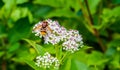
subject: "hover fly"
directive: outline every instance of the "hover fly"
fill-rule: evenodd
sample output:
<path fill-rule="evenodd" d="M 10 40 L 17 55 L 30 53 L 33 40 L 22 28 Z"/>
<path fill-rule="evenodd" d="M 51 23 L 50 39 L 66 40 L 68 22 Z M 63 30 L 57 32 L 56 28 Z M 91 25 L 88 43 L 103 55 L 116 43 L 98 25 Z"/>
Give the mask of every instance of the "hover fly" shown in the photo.
<path fill-rule="evenodd" d="M 52 32 L 51 28 L 48 26 L 48 22 L 46 21 L 42 21 L 41 23 L 34 27 L 36 28 L 33 28 L 33 31 L 39 30 L 40 31 L 40 35 L 42 35 L 42 37 L 45 37 L 47 34 Z"/>

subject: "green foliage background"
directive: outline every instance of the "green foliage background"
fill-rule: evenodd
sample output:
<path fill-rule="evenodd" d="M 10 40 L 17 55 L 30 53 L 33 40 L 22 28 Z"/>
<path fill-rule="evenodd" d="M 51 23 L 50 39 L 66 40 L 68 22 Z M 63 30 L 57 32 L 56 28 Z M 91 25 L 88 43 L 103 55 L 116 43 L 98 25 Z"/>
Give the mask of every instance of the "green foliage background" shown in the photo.
<path fill-rule="evenodd" d="M 66 61 L 60 66 L 60 70 L 120 70 L 120 0 L 0 0 L 0 70 L 32 70 L 36 69 L 37 70 L 42 70 L 35 66 L 34 61 L 35 57 L 39 54 L 43 54 L 45 50 L 51 53 L 55 52 L 52 47 L 52 45 L 46 45 L 42 43 L 41 39 L 40 39 L 32 34 L 32 29 L 33 25 L 40 21 L 45 19 L 50 18 L 53 20 L 58 20 L 62 26 L 66 27 L 68 29 L 74 29 L 79 30 L 79 31 L 83 38 L 84 42 L 84 48 L 68 57 Z"/>

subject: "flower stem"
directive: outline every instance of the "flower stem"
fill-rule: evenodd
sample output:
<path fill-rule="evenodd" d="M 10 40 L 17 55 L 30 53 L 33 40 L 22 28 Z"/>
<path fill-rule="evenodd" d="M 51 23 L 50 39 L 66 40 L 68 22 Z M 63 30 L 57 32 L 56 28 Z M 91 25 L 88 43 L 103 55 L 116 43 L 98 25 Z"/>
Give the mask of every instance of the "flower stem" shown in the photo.
<path fill-rule="evenodd" d="M 2 70 L 6 70 L 6 62 L 5 59 L 2 63 Z"/>
<path fill-rule="evenodd" d="M 7 66 L 6 61 L 3 56 L 2 64 L 1 67 L 2 65 L 2 70 L 7 70 L 6 68 Z M 5 42 L 5 38 L 3 38 L 1 39 L 2 43 L 2 47 L 3 45 L 5 47 L 5 51 L 3 52 L 5 52 L 4 56 L 6 57 L 6 51 Z"/>
<path fill-rule="evenodd" d="M 57 58 L 59 58 L 59 46 L 57 45 L 55 45 L 56 55 Z"/>
<path fill-rule="evenodd" d="M 65 52 L 65 53 L 61 59 L 60 62 L 61 65 L 63 61 L 67 55 L 70 55 L 68 53 L 70 52 Z"/>
<path fill-rule="evenodd" d="M 83 14 L 88 23 L 88 26 L 89 26 L 88 30 L 90 30 L 93 35 L 96 36 L 98 43 L 100 45 L 100 48 L 101 48 L 102 52 L 105 52 L 105 45 L 103 44 L 99 34 L 99 31 L 97 29 L 93 28 L 93 25 L 94 25 L 93 18 L 92 18 L 92 14 L 91 15 L 90 8 L 89 8 L 88 1 L 87 0 L 84 0 L 85 1 L 86 9 L 83 6 L 82 2 L 81 1 L 79 1 L 80 2 L 80 6 L 83 12 Z M 91 29 L 91 30 L 90 29 Z"/>

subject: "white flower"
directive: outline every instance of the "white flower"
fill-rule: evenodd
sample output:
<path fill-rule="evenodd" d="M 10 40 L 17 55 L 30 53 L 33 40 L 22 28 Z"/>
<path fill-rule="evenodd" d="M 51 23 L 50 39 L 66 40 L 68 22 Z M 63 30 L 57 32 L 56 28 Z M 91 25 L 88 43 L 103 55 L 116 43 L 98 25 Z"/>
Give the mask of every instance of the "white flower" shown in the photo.
<path fill-rule="evenodd" d="M 74 52 L 78 50 L 79 50 L 79 48 L 83 46 L 83 43 L 82 38 L 78 31 L 76 30 L 68 30 L 65 28 L 59 25 L 60 24 L 56 21 L 53 21 L 49 19 L 46 19 L 48 20 L 44 20 L 48 22 L 48 27 L 50 27 L 51 31 L 47 30 L 46 33 L 47 33 L 44 37 L 43 35 L 44 39 L 44 43 L 49 44 L 50 43 L 54 45 L 60 42 L 62 42 L 63 49 L 67 51 Z M 32 31 L 37 34 L 34 35 L 42 37 L 41 32 L 40 34 L 40 29 L 39 28 L 35 30 Z M 42 25 L 42 22 L 40 22 L 34 26 L 33 29 L 40 25 Z"/>
<path fill-rule="evenodd" d="M 55 66 L 53 67 L 58 69 L 60 64 L 60 63 L 58 59 L 53 57 L 47 52 L 42 56 L 37 56 L 36 59 L 36 63 L 35 64 L 39 67 L 49 68 L 53 66 Z"/>
<path fill-rule="evenodd" d="M 79 49 L 83 44 L 81 35 L 79 35 L 79 32 L 75 30 L 71 30 L 67 32 L 66 35 L 66 40 L 62 45 L 64 50 L 72 52 L 72 53 L 78 50 L 79 50 Z"/>

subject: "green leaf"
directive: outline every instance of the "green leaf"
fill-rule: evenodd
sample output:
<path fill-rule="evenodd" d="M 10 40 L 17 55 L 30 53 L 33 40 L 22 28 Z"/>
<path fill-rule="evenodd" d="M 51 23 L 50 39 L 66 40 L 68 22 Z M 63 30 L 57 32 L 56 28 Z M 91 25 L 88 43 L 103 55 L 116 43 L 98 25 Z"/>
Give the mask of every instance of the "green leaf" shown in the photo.
<path fill-rule="evenodd" d="M 116 51 L 116 49 L 112 47 L 110 47 L 106 50 L 105 54 L 106 56 L 110 56 L 109 57 L 114 55 Z"/>
<path fill-rule="evenodd" d="M 18 4 L 22 4 L 28 2 L 28 0 L 16 0 L 17 5 Z"/>
<path fill-rule="evenodd" d="M 96 13 L 97 7 L 101 0 L 88 0 L 88 2 L 90 9 L 91 13 L 94 14 Z"/>
<path fill-rule="evenodd" d="M 17 8 L 14 10 L 13 11 L 11 14 L 11 18 L 15 21 L 19 20 L 21 18 L 25 18 L 27 15 L 30 19 L 32 17 L 29 10 L 26 8 Z M 31 19 L 31 21 L 32 21 L 32 20 Z"/>
<path fill-rule="evenodd" d="M 46 16 L 47 18 L 56 17 L 67 17 L 68 18 L 77 17 L 75 13 L 73 12 L 68 8 L 61 8 L 63 9 L 58 9 L 54 10 L 51 12 Z"/>
<path fill-rule="evenodd" d="M 61 65 L 60 70 L 70 70 L 71 68 L 71 58 L 67 58 L 69 59 L 66 59 L 64 63 Z"/>
<path fill-rule="evenodd" d="M 29 1 L 27 0 L 9 0 L 11 1 L 6 0 L 2 0 L 3 2 L 9 4 L 9 5 L 14 2 L 15 3 L 20 4 L 22 4 Z"/>
<path fill-rule="evenodd" d="M 14 22 L 14 27 L 10 29 L 9 30 L 8 35 L 8 39 L 10 43 L 13 43 L 22 39 L 23 38 L 25 38 L 29 36 L 30 32 L 30 24 L 27 22 L 29 22 L 27 18 L 23 18 L 25 19 L 21 19 L 15 23 Z"/>
<path fill-rule="evenodd" d="M 116 39 L 120 39 L 120 34 L 119 33 L 115 33 L 112 35 L 113 39 L 118 40 Z"/>
<path fill-rule="evenodd" d="M 25 45 L 21 45 L 20 49 L 17 50 L 17 52 L 13 52 L 16 54 L 16 57 L 12 58 L 13 61 L 18 62 L 23 62 L 24 59 L 27 59 L 32 61 L 33 60 L 34 60 L 37 55 L 37 53 L 31 53 L 30 49 L 32 48 L 27 48 L 29 47 Z M 35 50 L 34 49 L 34 51 L 35 51 Z"/>
<path fill-rule="evenodd" d="M 63 4 L 61 0 L 49 0 L 51 1 L 47 0 L 34 0 L 34 2 L 32 3 L 43 5 L 48 5 L 52 7 L 63 7 Z"/>
<path fill-rule="evenodd" d="M 44 45 L 43 45 L 46 51 L 52 54 L 55 54 L 56 50 L 55 49 L 56 46 L 51 44 L 46 44 Z M 57 47 L 58 47 L 58 46 L 57 45 Z"/>
<path fill-rule="evenodd" d="M 33 16 L 31 12 L 28 12 L 28 18 L 30 23 L 34 22 L 33 21 Z"/>
<path fill-rule="evenodd" d="M 84 63 L 87 63 L 88 58 L 87 60 L 88 54 L 81 50 L 79 51 L 74 54 L 73 54 L 72 58 L 80 61 Z M 78 57 L 78 55 L 79 55 L 79 56 Z M 81 59 L 81 57 L 82 57 L 82 58 Z"/>
<path fill-rule="evenodd" d="M 120 18 L 120 13 L 117 11 L 120 11 L 120 6 L 116 6 L 118 7 L 115 7 L 112 11 L 113 16 L 118 17 L 119 16 Z"/>
<path fill-rule="evenodd" d="M 94 47 L 85 45 L 80 49 L 80 51 L 84 50 L 83 51 L 90 49 L 94 49 L 92 48 Z"/>
<path fill-rule="evenodd" d="M 9 46 L 8 51 L 9 52 L 13 52 L 17 50 L 20 46 L 20 44 L 18 43 L 14 43 L 14 44 Z"/>
<path fill-rule="evenodd" d="M 21 15 L 21 13 L 20 9 L 16 9 L 12 12 L 11 17 L 14 21 L 18 21 L 16 20 L 20 19 Z"/>
<path fill-rule="evenodd" d="M 41 53 L 43 55 L 44 54 L 46 50 L 40 45 L 36 44 L 37 45 L 33 48 L 37 49 L 35 50 L 38 51 L 39 56 Z"/>
<path fill-rule="evenodd" d="M 71 0 L 56 0 L 58 1 L 54 0 L 50 0 L 52 1 L 46 0 L 42 1 L 44 0 L 35 0 L 34 2 L 35 4 L 46 5 L 57 8 L 66 7 L 71 8 L 75 10 L 75 12 L 78 12 L 80 9 L 79 4 L 79 0 L 73 0 L 75 1 Z M 67 6 L 64 6 L 65 5 Z"/>
<path fill-rule="evenodd" d="M 113 40 L 109 43 L 108 44 L 109 47 L 116 47 L 120 46 L 120 40 L 118 39 L 114 39 L 116 40 Z"/>
<path fill-rule="evenodd" d="M 0 1 L 0 9 L 4 4 L 2 0 L 1 0 Z"/>
<path fill-rule="evenodd" d="M 27 59 L 23 61 L 26 63 L 31 67 L 36 70 L 38 70 L 38 67 L 36 66 L 34 61 L 31 61 Z"/>
<path fill-rule="evenodd" d="M 109 27 L 109 29 L 117 33 L 120 33 L 120 31 L 119 22 L 120 22 L 118 18 L 117 17 L 118 21 L 114 22 L 114 24 L 111 24 Z"/>
<path fill-rule="evenodd" d="M 67 62 L 65 62 L 66 64 L 66 66 L 63 66 L 66 68 L 63 70 L 70 70 L 71 68 L 71 58 L 68 58 Z"/>
<path fill-rule="evenodd" d="M 119 52 L 115 54 L 114 53 L 113 59 L 110 63 L 111 65 L 111 69 L 119 69 L 120 67 L 120 53 L 119 55 L 120 52 Z"/>
<path fill-rule="evenodd" d="M 113 4 L 120 4 L 120 0 L 111 0 Z"/>
<path fill-rule="evenodd" d="M 99 52 L 95 51 L 92 52 L 92 53 L 88 55 L 88 59 L 87 64 L 90 65 L 100 65 L 104 63 L 103 61 L 102 63 L 103 57 L 102 59 L 103 55 L 103 54 Z"/>
<path fill-rule="evenodd" d="M 16 1 L 14 0 L 2 0 L 5 4 L 5 8 L 10 10 L 15 4 Z"/>
<path fill-rule="evenodd" d="M 27 39 L 23 39 L 30 44 L 37 52 L 40 56 L 41 53 L 43 55 L 45 53 L 45 49 L 40 45 L 36 44 L 35 41 L 34 41 Z"/>
<path fill-rule="evenodd" d="M 0 53 L 0 58 L 5 54 L 4 50 L 3 52 L 2 50 Z"/>
<path fill-rule="evenodd" d="M 36 6 L 38 7 L 34 6 L 33 7 L 32 9 L 35 10 L 34 15 L 36 18 L 44 17 L 50 12 L 54 9 L 48 6 Z"/>
<path fill-rule="evenodd" d="M 20 57 L 12 58 L 13 61 L 18 62 L 25 62 L 26 63 L 31 67 L 36 70 L 41 70 L 39 69 L 41 68 L 38 69 L 38 68 L 35 64 L 34 60 L 32 59 L 36 56 L 29 54 L 25 49 L 23 52 L 20 53 L 22 54 L 18 54 L 19 56 Z"/>
<path fill-rule="evenodd" d="M 75 59 L 72 59 L 71 65 L 71 69 L 69 70 L 88 70 L 88 69 L 87 65 Z"/>
<path fill-rule="evenodd" d="M 106 17 L 106 19 L 109 19 L 113 17 L 114 18 L 119 16 L 120 17 L 119 15 L 120 15 L 120 13 L 118 11 L 120 11 L 120 6 L 118 6 L 112 9 L 107 8 L 103 9 L 103 14 L 102 15 L 103 17 Z M 114 16 L 114 17 L 113 16 Z"/>
<path fill-rule="evenodd" d="M 3 38 L 7 37 L 7 34 L 3 34 L 1 33 L 0 35 L 0 39 Z"/>
<path fill-rule="evenodd" d="M 4 5 L 1 10 L 2 17 L 3 15 L 5 18 L 9 18 L 9 17 L 11 13 L 12 9 L 14 9 L 16 6 L 15 0 L 3 0 L 4 4 Z M 4 12 L 5 12 L 5 13 L 4 14 Z"/>
<path fill-rule="evenodd" d="M 112 25 L 113 28 L 113 25 L 118 25 L 119 21 L 116 21 L 120 19 L 119 16 L 120 18 L 120 13 L 117 11 L 120 11 L 120 6 L 118 6 L 112 9 L 106 8 L 104 8 L 101 16 L 101 17 L 103 21 L 101 22 L 103 23 L 97 26 L 94 27 L 98 29 L 103 29 L 109 27 L 109 25 L 113 24 Z M 116 31 L 117 29 L 119 33 L 120 30 L 118 30 L 119 28 L 116 29 L 115 27 Z M 116 20 L 116 18 L 117 18 L 117 19 Z M 114 24 L 115 23 L 117 24 Z M 111 29 L 111 28 L 110 27 L 110 29 Z"/>
<path fill-rule="evenodd" d="M 66 5 L 66 7 L 74 9 L 72 10 L 75 11 L 77 13 L 80 9 L 79 0 L 64 0 L 64 2 Z"/>

